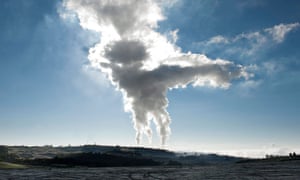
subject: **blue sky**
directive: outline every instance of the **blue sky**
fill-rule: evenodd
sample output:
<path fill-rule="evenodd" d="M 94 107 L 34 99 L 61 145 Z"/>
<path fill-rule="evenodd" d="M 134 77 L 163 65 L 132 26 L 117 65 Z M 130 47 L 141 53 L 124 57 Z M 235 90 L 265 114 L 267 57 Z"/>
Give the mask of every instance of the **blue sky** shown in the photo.
<path fill-rule="evenodd" d="M 254 76 L 247 80 L 234 80 L 228 89 L 189 86 L 168 91 L 169 106 L 168 111 L 172 120 L 171 126 L 172 132 L 166 146 L 171 149 L 226 153 L 238 155 L 261 155 L 265 153 L 283 153 L 300 149 L 297 139 L 300 135 L 300 59 L 300 26 L 300 5 L 298 1 L 267 1 L 240 1 L 236 0 L 224 1 L 182 1 L 178 0 L 176 3 L 163 7 L 164 21 L 159 22 L 157 31 L 163 34 L 178 29 L 176 45 L 184 52 L 201 53 L 212 59 L 222 58 L 245 66 Z M 76 145 L 90 143 L 120 145 L 135 145 L 135 132 L 132 126 L 130 114 L 124 112 L 122 96 L 98 70 L 90 68 L 88 59 L 89 49 L 95 45 L 101 37 L 97 33 L 82 28 L 76 19 L 66 20 L 60 16 L 64 9 L 60 1 L 46 0 L 42 1 L 32 0 L 2 0 L 0 8 L 0 115 L 0 143 L 12 145 L 43 145 L 47 144 L 60 145 Z M 141 145 L 159 147 L 159 137 L 154 133 L 152 146 L 145 141 Z M 271 33 L 279 25 L 285 33 L 280 37 Z"/>

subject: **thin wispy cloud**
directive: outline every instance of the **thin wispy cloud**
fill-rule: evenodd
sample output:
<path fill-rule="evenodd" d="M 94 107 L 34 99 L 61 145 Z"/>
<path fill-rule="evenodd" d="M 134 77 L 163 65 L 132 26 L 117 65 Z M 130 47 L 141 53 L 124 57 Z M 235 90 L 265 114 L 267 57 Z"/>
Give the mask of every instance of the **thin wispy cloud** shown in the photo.
<path fill-rule="evenodd" d="M 244 81 L 239 84 L 241 94 L 246 95 L 250 94 L 255 89 L 259 87 L 263 84 L 264 78 L 272 76 L 281 71 L 285 69 L 285 64 L 281 62 L 275 60 L 271 60 L 262 58 L 262 54 L 267 52 L 270 48 L 275 47 L 284 42 L 290 33 L 292 33 L 298 29 L 300 25 L 297 21 L 294 23 L 286 24 L 282 23 L 274 26 L 257 31 L 242 33 L 231 37 L 219 35 L 214 36 L 205 41 L 194 43 L 195 49 L 201 49 L 203 53 L 214 54 L 218 54 L 219 56 L 232 57 L 240 62 L 247 64 L 245 68 L 246 68 L 248 72 L 252 74 L 255 78 Z M 259 78 L 256 76 L 259 75 Z"/>
<path fill-rule="evenodd" d="M 297 21 L 296 23 L 284 24 L 282 23 L 269 28 L 266 28 L 262 30 L 258 31 L 243 33 L 237 35 L 233 37 L 230 37 L 219 35 L 212 37 L 206 41 L 194 43 L 195 46 L 204 49 L 204 51 L 212 51 L 218 49 L 222 49 L 224 54 L 234 54 L 238 56 L 243 57 L 256 56 L 259 51 L 263 51 L 268 49 L 268 48 L 276 45 L 283 42 L 285 40 L 289 33 L 298 29 L 300 25 Z"/>
<path fill-rule="evenodd" d="M 300 25 L 297 21 L 297 23 L 285 24 L 281 24 L 273 26 L 275 27 L 265 29 L 264 31 L 270 34 L 275 42 L 279 43 L 283 42 L 287 34 L 293 30 L 297 29 L 297 27 L 298 29 Z"/>

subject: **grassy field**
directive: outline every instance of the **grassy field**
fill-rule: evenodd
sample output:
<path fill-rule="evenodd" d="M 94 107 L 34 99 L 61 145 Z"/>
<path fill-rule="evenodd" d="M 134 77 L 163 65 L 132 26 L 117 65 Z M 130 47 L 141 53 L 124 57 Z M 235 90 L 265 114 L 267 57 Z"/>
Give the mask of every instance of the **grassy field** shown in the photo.
<path fill-rule="evenodd" d="M 173 166 L 139 167 L 116 167 L 94 168 L 80 167 L 72 168 L 34 167 L 23 169 L 0 169 L 0 180 L 14 179 L 27 180 L 47 180 L 51 179 L 60 180 L 66 179 L 70 180 L 87 179 L 91 180 L 106 179 L 111 179 L 136 180 L 140 179 L 151 180 L 162 180 L 166 179 L 179 180 L 212 180 L 210 179 L 217 180 L 238 180 L 242 179 L 249 180 L 295 180 L 300 179 L 300 161 L 297 160 L 293 161 L 271 162 L 262 162 L 240 163 L 221 165 L 197 166 Z"/>
<path fill-rule="evenodd" d="M 0 169 L 22 169 L 27 168 L 27 166 L 19 164 L 5 162 L 1 162 L 0 160 Z"/>

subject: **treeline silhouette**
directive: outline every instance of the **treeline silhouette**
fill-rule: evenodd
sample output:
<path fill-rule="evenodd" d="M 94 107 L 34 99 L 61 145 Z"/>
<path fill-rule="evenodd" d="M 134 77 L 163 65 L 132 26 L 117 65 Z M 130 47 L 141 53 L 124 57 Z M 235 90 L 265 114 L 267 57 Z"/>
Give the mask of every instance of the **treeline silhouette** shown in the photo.
<path fill-rule="evenodd" d="M 16 161 L 15 158 L 16 160 L 16 156 L 14 154 L 10 154 L 8 151 L 8 150 L 7 146 L 4 146 L 0 145 L 0 161 L 8 161 L 12 162 Z"/>
<path fill-rule="evenodd" d="M 5 146 L 0 146 L 0 160 L 6 160 L 6 159 L 8 155 L 8 148 Z"/>
<path fill-rule="evenodd" d="M 31 165 L 50 166 L 72 166 L 70 167 L 76 166 L 99 167 L 113 167 L 140 166 L 156 166 L 161 165 L 160 163 L 155 161 L 151 159 L 144 158 L 140 156 L 136 155 L 128 155 L 124 156 L 106 153 L 94 153 L 90 152 L 88 153 L 84 153 L 74 154 L 63 157 L 58 157 L 58 156 L 51 159 L 42 159 L 24 160 L 24 163 Z"/>
<path fill-rule="evenodd" d="M 289 153 L 289 155 L 277 155 L 267 154 L 266 153 L 265 158 L 253 159 L 247 159 L 239 161 L 236 163 L 241 163 L 258 162 L 272 162 L 289 161 L 296 161 L 300 160 L 300 156 L 298 155 L 294 152 L 293 153 Z"/>
<path fill-rule="evenodd" d="M 267 154 L 265 157 L 265 159 L 270 160 L 300 160 L 300 156 L 298 155 L 294 152 L 293 153 L 289 153 L 289 155 L 287 156 L 271 155 Z"/>

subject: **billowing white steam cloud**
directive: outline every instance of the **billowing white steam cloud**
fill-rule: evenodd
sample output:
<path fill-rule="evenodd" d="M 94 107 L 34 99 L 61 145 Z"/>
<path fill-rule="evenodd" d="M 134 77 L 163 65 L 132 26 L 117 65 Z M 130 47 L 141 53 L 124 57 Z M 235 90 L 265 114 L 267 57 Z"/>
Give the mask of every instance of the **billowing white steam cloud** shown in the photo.
<path fill-rule="evenodd" d="M 155 31 L 157 27 L 157 22 L 164 19 L 157 2 L 149 0 L 66 0 L 63 5 L 69 10 L 76 12 L 80 21 L 80 25 L 84 28 L 99 32 L 101 36 L 100 42 L 94 47 L 90 49 L 89 59 L 92 66 L 98 68 L 105 73 L 115 87 L 122 92 L 124 99 L 125 111 L 131 112 L 135 130 L 137 143 L 139 143 L 144 133 L 146 133 L 151 141 L 152 132 L 150 126 L 150 121 L 153 120 L 161 137 L 161 143 L 164 144 L 170 132 L 170 117 L 166 109 L 168 105 L 168 101 L 166 95 L 168 89 L 173 88 L 184 87 L 189 84 L 196 86 L 208 86 L 228 88 L 232 79 L 243 77 L 247 78 L 247 74 L 242 66 L 233 63 L 229 61 L 219 59 L 212 60 L 205 56 L 200 54 L 184 53 L 174 44 L 177 38 L 176 31 L 170 33 L 174 39 L 167 39 L 167 37 Z"/>

